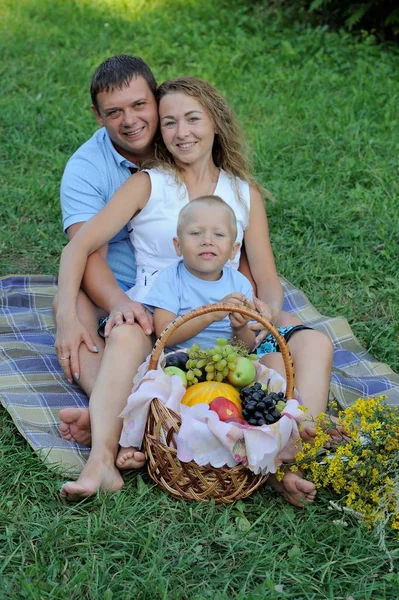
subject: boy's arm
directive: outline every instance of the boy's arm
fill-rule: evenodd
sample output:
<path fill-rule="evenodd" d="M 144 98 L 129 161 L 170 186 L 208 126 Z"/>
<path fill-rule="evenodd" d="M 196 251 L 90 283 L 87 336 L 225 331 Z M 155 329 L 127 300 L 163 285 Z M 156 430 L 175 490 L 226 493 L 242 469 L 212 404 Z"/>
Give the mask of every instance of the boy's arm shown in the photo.
<path fill-rule="evenodd" d="M 170 337 L 168 341 L 168 345 L 173 346 L 180 344 L 194 337 L 210 325 L 215 320 L 215 316 L 221 313 L 211 313 L 197 317 L 178 327 L 178 328 Z M 162 332 L 176 317 L 176 315 L 166 310 L 159 308 L 154 308 L 154 327 L 156 336 L 159 337 Z"/>
<path fill-rule="evenodd" d="M 199 316 L 194 318 L 179 327 L 171 336 L 167 344 L 174 345 L 180 344 L 194 337 L 214 322 L 219 321 L 225 318 L 227 314 L 225 311 L 218 311 Z M 154 307 L 154 327 L 157 338 L 165 327 L 176 317 L 177 314 L 158 307 Z M 240 306 L 246 298 L 240 293 L 231 293 L 219 301 L 223 303 L 234 304 Z M 241 330 L 242 326 L 240 321 L 238 325 Z M 240 314 L 238 316 L 242 318 Z"/>
<path fill-rule="evenodd" d="M 232 333 L 233 337 L 238 339 L 245 343 L 251 353 L 255 346 L 255 332 L 250 330 L 246 324 L 242 326 L 237 328 L 232 326 Z"/>
<path fill-rule="evenodd" d="M 250 351 L 254 350 L 256 338 L 255 332 L 248 327 L 249 317 L 234 312 L 229 315 L 233 338 L 236 338 L 244 342 Z M 234 273 L 236 287 L 244 296 L 243 305 L 253 310 L 256 310 L 253 300 L 254 292 L 251 283 L 246 276 L 239 272 Z"/>

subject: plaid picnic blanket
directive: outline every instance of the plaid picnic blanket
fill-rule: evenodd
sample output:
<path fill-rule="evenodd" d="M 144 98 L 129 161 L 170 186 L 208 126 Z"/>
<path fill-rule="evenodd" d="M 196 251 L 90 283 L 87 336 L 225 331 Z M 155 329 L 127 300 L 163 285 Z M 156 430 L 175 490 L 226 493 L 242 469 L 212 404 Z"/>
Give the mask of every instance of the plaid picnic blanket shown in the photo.
<path fill-rule="evenodd" d="M 9 276 L 0 280 L 0 401 L 10 415 L 19 431 L 49 467 L 58 467 L 64 475 L 78 475 L 89 455 L 89 448 L 61 439 L 58 430 L 58 411 L 66 407 L 88 407 L 88 399 L 79 387 L 66 381 L 58 364 L 54 348 L 55 327 L 52 314 L 51 303 L 57 288 L 55 276 Z M 335 348 L 334 363 L 330 390 L 343 408 L 352 404 L 357 398 L 386 394 L 389 403 L 399 405 L 399 377 L 388 366 L 377 361 L 359 345 L 346 319 L 325 317 L 316 310 L 301 291 L 297 289 L 286 280 L 281 278 L 285 293 L 284 309 L 295 314 L 307 324 L 326 333 L 333 341 Z"/>

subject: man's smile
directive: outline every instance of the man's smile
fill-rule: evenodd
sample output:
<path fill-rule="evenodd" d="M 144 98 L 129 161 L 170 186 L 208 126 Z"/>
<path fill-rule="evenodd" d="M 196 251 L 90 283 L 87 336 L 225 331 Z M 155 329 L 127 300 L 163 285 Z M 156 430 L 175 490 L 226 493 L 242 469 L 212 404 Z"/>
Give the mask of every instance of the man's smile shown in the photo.
<path fill-rule="evenodd" d="M 132 137 L 136 136 L 142 132 L 144 130 L 145 126 L 142 126 L 132 131 L 123 132 L 123 135 L 128 137 Z"/>

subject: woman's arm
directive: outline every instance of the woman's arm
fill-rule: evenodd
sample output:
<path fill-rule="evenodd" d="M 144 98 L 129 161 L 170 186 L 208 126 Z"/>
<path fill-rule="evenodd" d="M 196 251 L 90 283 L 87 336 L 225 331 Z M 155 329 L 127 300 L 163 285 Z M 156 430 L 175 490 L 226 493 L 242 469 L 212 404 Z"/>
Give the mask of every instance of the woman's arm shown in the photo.
<path fill-rule="evenodd" d="M 61 259 L 58 284 L 59 288 L 59 303 L 57 313 L 57 318 L 64 318 L 70 315 L 75 315 L 76 300 L 87 262 L 88 256 L 100 248 L 107 242 L 140 210 L 146 205 L 151 193 L 151 185 L 149 176 L 145 173 L 138 173 L 129 178 L 118 190 L 104 208 L 83 225 L 76 233 L 62 252 Z"/>
<path fill-rule="evenodd" d="M 283 290 L 279 280 L 269 236 L 269 230 L 266 212 L 263 199 L 260 194 L 256 189 L 251 187 L 250 193 L 251 203 L 249 225 L 244 234 L 246 253 L 250 270 L 257 287 L 257 296 L 268 305 L 270 312 L 269 319 L 273 322 L 277 322 L 281 312 L 283 301 Z"/>
<path fill-rule="evenodd" d="M 239 265 L 239 272 L 247 278 L 251 284 L 253 289 L 253 293 L 256 297 L 257 293 L 256 284 L 252 276 L 248 262 L 248 258 L 246 253 L 245 242 L 243 241 L 241 248 L 240 258 Z"/>

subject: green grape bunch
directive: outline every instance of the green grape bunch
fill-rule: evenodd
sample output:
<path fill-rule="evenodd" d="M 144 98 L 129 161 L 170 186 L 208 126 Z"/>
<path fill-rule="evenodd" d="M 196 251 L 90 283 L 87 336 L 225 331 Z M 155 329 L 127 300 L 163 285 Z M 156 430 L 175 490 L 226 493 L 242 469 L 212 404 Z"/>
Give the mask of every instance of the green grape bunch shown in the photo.
<path fill-rule="evenodd" d="M 202 348 L 197 344 L 193 344 L 191 348 L 187 351 L 189 357 L 186 363 L 187 374 L 186 372 L 188 386 L 204 381 L 215 381 L 222 382 L 226 380 L 230 371 L 235 371 L 238 356 L 244 356 L 256 361 L 257 357 L 255 354 L 249 354 L 248 350 L 244 344 L 222 338 L 218 338 L 214 347 L 210 348 Z"/>

